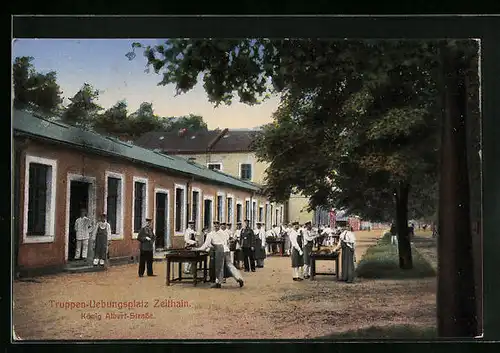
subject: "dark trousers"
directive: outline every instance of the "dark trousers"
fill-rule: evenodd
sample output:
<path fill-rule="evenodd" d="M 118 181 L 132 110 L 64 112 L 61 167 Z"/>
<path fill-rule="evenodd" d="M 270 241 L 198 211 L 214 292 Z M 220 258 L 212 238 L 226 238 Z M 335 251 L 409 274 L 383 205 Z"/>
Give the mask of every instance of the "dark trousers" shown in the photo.
<path fill-rule="evenodd" d="M 147 263 L 147 275 L 149 276 L 153 275 L 153 251 L 142 251 L 142 249 L 140 253 L 139 266 L 139 270 L 138 272 L 139 276 L 143 276 L 145 271 L 145 267 Z"/>
<path fill-rule="evenodd" d="M 246 247 L 242 249 L 243 253 L 244 261 L 244 267 L 245 271 L 249 271 L 250 269 L 253 271 L 255 271 L 255 266 L 254 251 L 249 248 Z"/>

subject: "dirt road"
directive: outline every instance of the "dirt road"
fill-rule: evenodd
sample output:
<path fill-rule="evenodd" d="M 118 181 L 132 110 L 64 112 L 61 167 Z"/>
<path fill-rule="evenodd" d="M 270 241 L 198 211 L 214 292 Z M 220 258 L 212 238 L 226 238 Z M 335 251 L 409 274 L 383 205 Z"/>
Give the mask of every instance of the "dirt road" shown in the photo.
<path fill-rule="evenodd" d="M 210 289 L 208 285 L 175 284 L 169 287 L 165 286 L 165 263 L 155 263 L 155 270 L 159 277 L 137 278 L 137 265 L 114 266 L 105 272 L 76 274 L 64 274 L 37 278 L 40 283 L 14 282 L 14 323 L 17 334 L 24 339 L 66 339 L 70 340 L 101 339 L 222 339 L 313 338 L 336 332 L 376 325 L 400 324 L 431 325 L 435 323 L 435 303 L 436 283 L 435 279 L 397 281 L 393 280 L 359 280 L 351 285 L 333 281 L 332 277 L 319 276 L 316 281 L 292 282 L 290 258 L 273 257 L 266 259 L 265 268 L 253 273 L 244 273 L 245 285 L 242 289 L 231 279 L 220 289 Z M 137 308 L 63 308 L 77 302 L 94 303 L 91 301 L 111 303 L 132 302 L 148 306 Z M 379 232 L 358 232 L 357 260 L 361 259 L 362 253 L 381 236 Z M 325 271 L 334 264 L 318 262 L 318 270 Z"/>

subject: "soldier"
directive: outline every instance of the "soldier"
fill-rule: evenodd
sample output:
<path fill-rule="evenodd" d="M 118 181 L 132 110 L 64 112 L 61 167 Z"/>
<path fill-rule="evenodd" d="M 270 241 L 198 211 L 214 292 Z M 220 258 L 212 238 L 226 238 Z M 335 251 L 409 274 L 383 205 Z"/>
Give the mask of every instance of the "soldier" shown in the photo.
<path fill-rule="evenodd" d="M 203 251 L 209 248 L 214 248 L 214 257 L 215 283 L 211 288 L 221 288 L 224 281 L 224 268 L 227 266 L 229 273 L 238 283 L 241 288 L 244 284 L 244 283 L 240 273 L 229 260 L 229 248 L 228 246 L 229 240 L 227 231 L 219 228 L 219 222 L 215 221 L 214 224 L 214 230 L 208 234 L 206 239 L 203 245 L 196 249 Z"/>
<path fill-rule="evenodd" d="M 243 260 L 243 255 L 240 242 L 240 237 L 242 228 L 242 224 L 243 223 L 239 222 L 237 224 L 237 228 L 233 234 L 233 237 L 235 241 L 234 262 L 235 267 L 239 270 L 242 269 L 240 265 Z"/>
<path fill-rule="evenodd" d="M 262 227 L 262 222 L 257 222 L 256 224 L 257 228 L 254 230 L 255 238 L 255 257 L 256 263 L 257 261 L 256 267 L 261 268 L 265 267 L 264 266 L 264 261 L 266 257 L 265 246 L 265 244 L 266 238 L 264 229 Z"/>
<path fill-rule="evenodd" d="M 145 270 L 147 264 L 147 276 L 156 276 L 153 272 L 153 247 L 156 237 L 152 229 L 151 220 L 150 218 L 146 218 L 146 223 L 144 227 L 140 229 L 137 240 L 140 242 L 140 249 L 139 268 L 138 273 L 139 277 L 143 277 Z"/>
<path fill-rule="evenodd" d="M 185 248 L 191 248 L 196 246 L 197 245 L 196 236 L 196 231 L 194 230 L 194 226 L 195 222 L 192 220 L 188 222 L 188 226 L 184 234 Z M 184 273 L 188 274 L 191 273 L 191 263 L 186 263 L 184 266 Z"/>
<path fill-rule="evenodd" d="M 250 271 L 255 272 L 255 262 L 254 258 L 255 242 L 255 236 L 253 231 L 248 224 L 250 223 L 248 219 L 245 219 L 244 224 L 245 222 L 245 227 L 241 230 L 240 235 L 240 242 L 243 254 L 244 268 L 246 273 Z"/>
<path fill-rule="evenodd" d="M 111 240 L 111 229 L 110 225 L 107 221 L 106 214 L 101 214 L 101 219 L 97 224 L 94 229 L 92 237 L 95 243 L 95 248 L 94 259 L 93 266 L 104 266 L 107 259 L 108 247 Z"/>
<path fill-rule="evenodd" d="M 303 253 L 304 267 L 304 278 L 306 279 L 310 277 L 310 263 L 311 259 L 310 256 L 313 249 L 313 245 L 314 241 L 319 235 L 312 228 L 311 222 L 309 221 L 305 223 L 305 227 L 302 231 L 304 244 L 303 249 L 304 255 Z"/>
<path fill-rule="evenodd" d="M 351 284 L 354 280 L 355 270 L 355 254 L 356 238 L 352 227 L 348 226 L 341 234 L 339 243 L 334 251 L 338 251 L 341 247 L 341 280 Z"/>
<path fill-rule="evenodd" d="M 76 220 L 74 226 L 76 234 L 76 248 L 75 259 L 86 259 L 87 257 L 89 241 L 90 235 L 92 228 L 91 220 L 87 217 L 87 213 L 86 209 L 81 209 L 80 217 Z"/>
<path fill-rule="evenodd" d="M 303 252 L 302 248 L 303 244 L 303 237 L 298 222 L 292 222 L 293 229 L 290 231 L 289 235 L 292 248 L 291 255 L 292 266 L 293 274 L 293 281 L 300 281 L 304 279 L 301 276 L 302 268 L 304 264 Z"/>

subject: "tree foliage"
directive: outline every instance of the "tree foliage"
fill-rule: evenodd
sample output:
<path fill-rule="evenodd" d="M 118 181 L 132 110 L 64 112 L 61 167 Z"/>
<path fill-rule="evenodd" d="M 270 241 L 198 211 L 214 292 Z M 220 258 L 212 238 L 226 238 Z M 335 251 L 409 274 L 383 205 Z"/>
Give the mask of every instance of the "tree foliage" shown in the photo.
<path fill-rule="evenodd" d="M 98 114 L 103 108 L 99 105 L 97 103 L 99 96 L 99 90 L 96 89 L 91 85 L 85 82 L 81 89 L 71 98 L 69 98 L 70 104 L 65 109 L 61 117 L 63 121 L 71 125 L 87 128 L 91 128 L 96 120 Z"/>
<path fill-rule="evenodd" d="M 57 74 L 53 71 L 45 73 L 37 72 L 32 64 L 34 57 L 16 57 L 13 66 L 14 103 L 15 109 L 32 109 L 47 114 L 54 113 L 59 109 L 62 102 L 60 86 L 57 83 Z"/>

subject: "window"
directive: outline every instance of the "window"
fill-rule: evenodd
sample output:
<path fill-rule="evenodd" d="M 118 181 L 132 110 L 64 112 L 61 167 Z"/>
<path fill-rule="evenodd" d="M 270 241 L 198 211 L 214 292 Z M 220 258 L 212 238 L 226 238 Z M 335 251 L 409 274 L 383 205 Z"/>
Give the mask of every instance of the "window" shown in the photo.
<path fill-rule="evenodd" d="M 259 222 L 263 222 L 263 219 L 264 211 L 262 206 L 260 206 L 259 209 L 259 213 L 258 218 Z"/>
<path fill-rule="evenodd" d="M 107 218 L 111 228 L 112 234 L 117 234 L 118 209 L 119 203 L 118 205 L 119 199 L 119 192 L 121 180 L 117 178 L 109 177 L 107 181 L 107 211 L 106 209 Z"/>
<path fill-rule="evenodd" d="M 284 220 L 284 216 L 283 212 L 284 214 L 284 209 L 282 205 L 280 208 L 280 219 L 279 223 L 282 224 Z"/>
<path fill-rule="evenodd" d="M 233 223 L 233 199 L 232 197 L 228 197 L 226 203 L 227 201 L 227 222 L 229 222 Z"/>
<path fill-rule="evenodd" d="M 217 170 L 221 171 L 222 169 L 222 164 L 220 163 L 208 163 L 208 165 L 207 165 L 210 170 Z"/>
<path fill-rule="evenodd" d="M 240 167 L 240 178 L 243 180 L 251 180 L 252 178 L 252 165 L 250 164 L 241 164 Z"/>
<path fill-rule="evenodd" d="M 250 220 L 251 216 L 250 218 L 250 201 L 248 200 L 246 201 L 245 202 L 245 211 L 246 219 L 249 220 Z"/>
<path fill-rule="evenodd" d="M 147 193 L 147 182 L 141 181 L 134 181 L 134 206 L 133 210 L 134 214 L 133 219 L 133 229 L 135 233 L 139 232 L 143 225 L 143 223 L 146 217 Z"/>
<path fill-rule="evenodd" d="M 28 211 L 28 235 L 41 236 L 46 235 L 46 229 L 47 219 L 46 215 L 47 211 L 48 191 L 48 187 L 47 183 L 49 175 L 50 166 L 36 163 L 31 163 L 29 167 L 29 188 Z"/>
<path fill-rule="evenodd" d="M 275 221 L 277 224 L 282 222 L 279 221 L 279 210 L 277 207 L 276 209 Z"/>
<path fill-rule="evenodd" d="M 175 233 L 183 233 L 183 229 L 186 225 L 185 214 L 185 186 L 176 185 L 175 190 L 175 221 L 174 219 L 175 227 Z"/>
<path fill-rule="evenodd" d="M 28 243 L 31 242 L 50 242 L 54 241 L 55 226 L 55 202 L 57 167 L 57 161 L 31 156 L 27 156 L 25 166 L 25 188 L 24 211 L 23 241 Z"/>
<path fill-rule="evenodd" d="M 238 203 L 236 206 L 236 223 L 242 222 L 242 208 L 243 208 L 241 203 Z"/>
<path fill-rule="evenodd" d="M 277 224 L 277 219 L 274 219 L 274 223 L 273 220 L 273 206 L 271 203 L 270 208 L 270 220 L 272 225 Z"/>
<path fill-rule="evenodd" d="M 223 216 L 224 209 L 223 202 L 223 197 L 222 195 L 218 195 L 217 198 L 217 203 L 216 216 L 216 220 L 223 222 L 224 221 Z"/>
<path fill-rule="evenodd" d="M 122 174 L 110 172 L 106 172 L 106 177 L 105 200 L 104 210 L 107 215 L 108 222 L 110 223 L 112 235 L 119 235 L 123 236 L 123 196 L 124 178 Z"/>
<path fill-rule="evenodd" d="M 196 230 L 198 229 L 200 213 L 200 191 L 196 190 L 197 191 L 193 190 L 192 195 L 192 219 L 195 223 L 194 224 L 194 229 Z"/>

